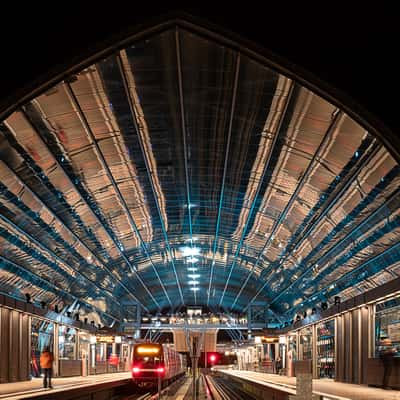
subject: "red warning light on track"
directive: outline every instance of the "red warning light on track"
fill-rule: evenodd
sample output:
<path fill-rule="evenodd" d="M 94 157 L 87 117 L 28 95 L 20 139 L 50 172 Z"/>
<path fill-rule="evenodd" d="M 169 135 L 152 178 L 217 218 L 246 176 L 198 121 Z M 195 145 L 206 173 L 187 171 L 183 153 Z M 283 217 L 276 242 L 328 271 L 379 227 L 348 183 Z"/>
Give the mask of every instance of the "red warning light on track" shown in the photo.
<path fill-rule="evenodd" d="M 209 358 L 210 360 L 210 362 L 215 362 L 216 361 L 216 357 L 214 354 L 209 356 L 211 357 Z"/>

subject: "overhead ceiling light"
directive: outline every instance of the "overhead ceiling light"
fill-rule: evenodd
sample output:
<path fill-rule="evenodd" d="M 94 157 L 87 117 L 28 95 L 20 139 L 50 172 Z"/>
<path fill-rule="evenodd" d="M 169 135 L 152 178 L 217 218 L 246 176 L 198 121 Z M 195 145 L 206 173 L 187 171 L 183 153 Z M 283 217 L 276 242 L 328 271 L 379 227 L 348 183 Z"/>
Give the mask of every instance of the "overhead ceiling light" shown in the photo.
<path fill-rule="evenodd" d="M 188 280 L 188 284 L 193 285 L 198 285 L 199 283 L 199 281 L 194 280 L 190 280 L 189 282 Z"/>
<path fill-rule="evenodd" d="M 195 291 L 197 291 L 201 289 L 197 287 L 196 287 L 191 287 L 190 290 Z"/>
<path fill-rule="evenodd" d="M 201 275 L 199 274 L 189 274 L 188 277 L 194 279 L 200 278 Z"/>
<path fill-rule="evenodd" d="M 194 272 L 198 270 L 199 269 L 194 267 L 190 267 L 186 269 L 189 271 L 190 271 Z"/>
<path fill-rule="evenodd" d="M 180 250 L 183 254 L 184 257 L 195 256 L 200 254 L 200 249 L 197 247 L 188 246 L 184 246 L 180 248 Z"/>
<path fill-rule="evenodd" d="M 199 261 L 199 259 L 195 257 L 190 257 L 185 260 L 190 263 L 195 263 Z"/>

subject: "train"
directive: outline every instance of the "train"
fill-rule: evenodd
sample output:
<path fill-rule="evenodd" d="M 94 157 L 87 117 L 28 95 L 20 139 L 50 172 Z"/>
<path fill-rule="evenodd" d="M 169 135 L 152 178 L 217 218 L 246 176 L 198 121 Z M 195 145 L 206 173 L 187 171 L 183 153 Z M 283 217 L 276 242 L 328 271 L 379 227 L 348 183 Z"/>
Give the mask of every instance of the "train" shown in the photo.
<path fill-rule="evenodd" d="M 162 387 L 169 385 L 173 381 L 184 375 L 186 371 L 186 358 L 176 351 L 165 344 L 155 343 L 141 343 L 134 345 L 132 353 L 131 362 L 132 380 L 135 386 L 144 387 L 157 387 L 160 378 Z"/>

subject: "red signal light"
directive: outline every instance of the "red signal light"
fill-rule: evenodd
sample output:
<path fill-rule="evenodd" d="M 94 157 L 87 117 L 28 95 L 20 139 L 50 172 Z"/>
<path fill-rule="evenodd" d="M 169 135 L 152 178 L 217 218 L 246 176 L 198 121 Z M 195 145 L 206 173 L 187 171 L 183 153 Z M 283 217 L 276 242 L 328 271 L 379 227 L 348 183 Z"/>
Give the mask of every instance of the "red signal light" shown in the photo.
<path fill-rule="evenodd" d="M 215 362 L 216 361 L 216 357 L 213 353 L 211 356 L 210 354 L 210 362 Z"/>

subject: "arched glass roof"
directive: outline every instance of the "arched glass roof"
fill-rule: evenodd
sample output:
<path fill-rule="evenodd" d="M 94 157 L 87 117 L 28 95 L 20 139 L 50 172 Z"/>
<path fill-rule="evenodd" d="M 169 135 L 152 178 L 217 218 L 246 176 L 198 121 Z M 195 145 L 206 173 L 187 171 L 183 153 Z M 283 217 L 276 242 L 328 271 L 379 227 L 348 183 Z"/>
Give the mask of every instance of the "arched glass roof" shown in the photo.
<path fill-rule="evenodd" d="M 77 302 L 83 307 L 100 313 L 106 322 L 120 319 L 121 300 L 137 301 L 149 313 L 164 309 L 176 310 L 182 305 L 204 305 L 217 309 L 246 311 L 250 304 L 268 307 L 282 320 L 289 320 L 298 311 L 340 295 L 344 300 L 400 276 L 399 229 L 399 166 L 379 141 L 341 110 L 296 82 L 220 40 L 181 28 L 170 28 L 135 42 L 60 83 L 15 111 L 0 125 L 0 291 L 19 297 L 26 292 L 51 304 Z"/>

